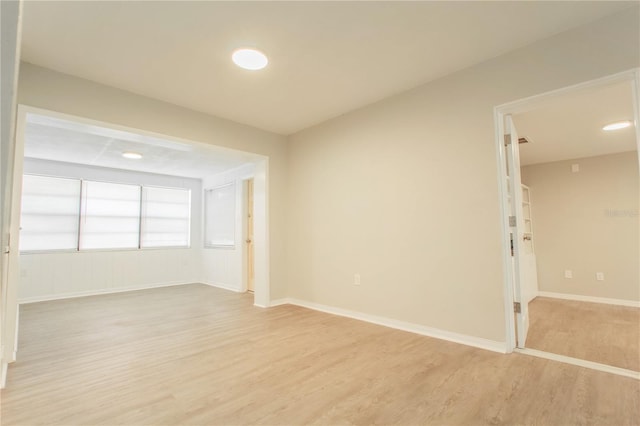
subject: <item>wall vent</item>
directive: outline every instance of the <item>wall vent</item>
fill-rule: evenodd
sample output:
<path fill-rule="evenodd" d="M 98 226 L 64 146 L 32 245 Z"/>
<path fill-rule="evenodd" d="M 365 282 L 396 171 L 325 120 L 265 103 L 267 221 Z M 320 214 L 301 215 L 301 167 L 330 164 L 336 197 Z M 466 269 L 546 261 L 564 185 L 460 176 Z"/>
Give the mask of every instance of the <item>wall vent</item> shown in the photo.
<path fill-rule="evenodd" d="M 518 142 L 519 144 L 523 144 L 530 143 L 530 140 L 525 137 L 519 137 Z"/>

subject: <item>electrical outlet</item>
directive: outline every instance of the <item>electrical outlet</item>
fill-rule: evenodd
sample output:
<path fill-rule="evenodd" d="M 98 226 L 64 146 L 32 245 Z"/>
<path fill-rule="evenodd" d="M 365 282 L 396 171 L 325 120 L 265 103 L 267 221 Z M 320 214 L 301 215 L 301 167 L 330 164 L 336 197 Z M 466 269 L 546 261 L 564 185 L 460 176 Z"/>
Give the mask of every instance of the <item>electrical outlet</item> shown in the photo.
<path fill-rule="evenodd" d="M 361 283 L 361 279 L 360 274 L 356 274 L 358 273 L 354 274 L 354 285 L 359 286 Z"/>
<path fill-rule="evenodd" d="M 597 272 L 596 275 L 596 279 L 599 281 L 604 281 L 604 273 L 602 272 Z"/>
<path fill-rule="evenodd" d="M 572 173 L 576 173 L 580 171 L 580 167 L 579 164 L 573 164 L 572 163 L 571 168 Z"/>
<path fill-rule="evenodd" d="M 568 279 L 569 279 L 573 278 L 572 274 L 572 270 L 565 270 L 564 273 L 564 277 Z"/>

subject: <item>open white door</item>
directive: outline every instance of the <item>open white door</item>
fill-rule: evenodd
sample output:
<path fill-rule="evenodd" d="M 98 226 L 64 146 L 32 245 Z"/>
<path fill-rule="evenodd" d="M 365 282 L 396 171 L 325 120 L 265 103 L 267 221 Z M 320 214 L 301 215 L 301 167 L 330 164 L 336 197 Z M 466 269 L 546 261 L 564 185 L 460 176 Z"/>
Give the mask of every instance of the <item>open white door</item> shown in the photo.
<path fill-rule="evenodd" d="M 526 267 L 527 257 L 524 245 L 525 237 L 525 225 L 524 221 L 521 177 L 520 173 L 519 140 L 511 115 L 505 115 L 505 140 L 509 194 L 509 227 L 511 234 L 513 277 L 514 310 L 516 316 L 517 346 L 524 349 L 529 325 Z"/>

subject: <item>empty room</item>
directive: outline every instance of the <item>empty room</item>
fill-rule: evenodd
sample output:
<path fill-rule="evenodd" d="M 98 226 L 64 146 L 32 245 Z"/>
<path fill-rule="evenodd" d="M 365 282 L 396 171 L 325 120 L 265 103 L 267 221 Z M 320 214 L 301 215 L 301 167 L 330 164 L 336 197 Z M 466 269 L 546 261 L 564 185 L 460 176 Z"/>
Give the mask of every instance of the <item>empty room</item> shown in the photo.
<path fill-rule="evenodd" d="M 0 290 L 1 420 L 2 425 L 154 425 L 453 424 L 640 425 L 640 284 L 639 169 L 640 3 L 636 1 L 506 2 L 409 2 L 1 1 L 2 30 L 1 224 L 3 253 Z"/>

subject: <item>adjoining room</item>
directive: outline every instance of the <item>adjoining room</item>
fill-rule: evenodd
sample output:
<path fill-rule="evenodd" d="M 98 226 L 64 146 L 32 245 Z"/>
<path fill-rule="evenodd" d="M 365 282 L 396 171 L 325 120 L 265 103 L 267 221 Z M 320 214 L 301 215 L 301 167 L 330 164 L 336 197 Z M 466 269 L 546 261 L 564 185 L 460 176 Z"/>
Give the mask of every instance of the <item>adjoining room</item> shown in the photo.
<path fill-rule="evenodd" d="M 640 271 L 638 267 L 640 236 L 638 210 L 640 194 L 636 127 L 632 125 L 634 113 L 633 82 L 629 80 L 599 83 L 585 88 L 532 101 L 529 107 L 523 106 L 524 111 L 512 116 L 519 138 L 524 226 L 522 249 L 525 253 L 521 258 L 527 287 L 524 303 L 528 304 L 529 327 L 524 347 L 629 370 L 640 371 Z"/>

